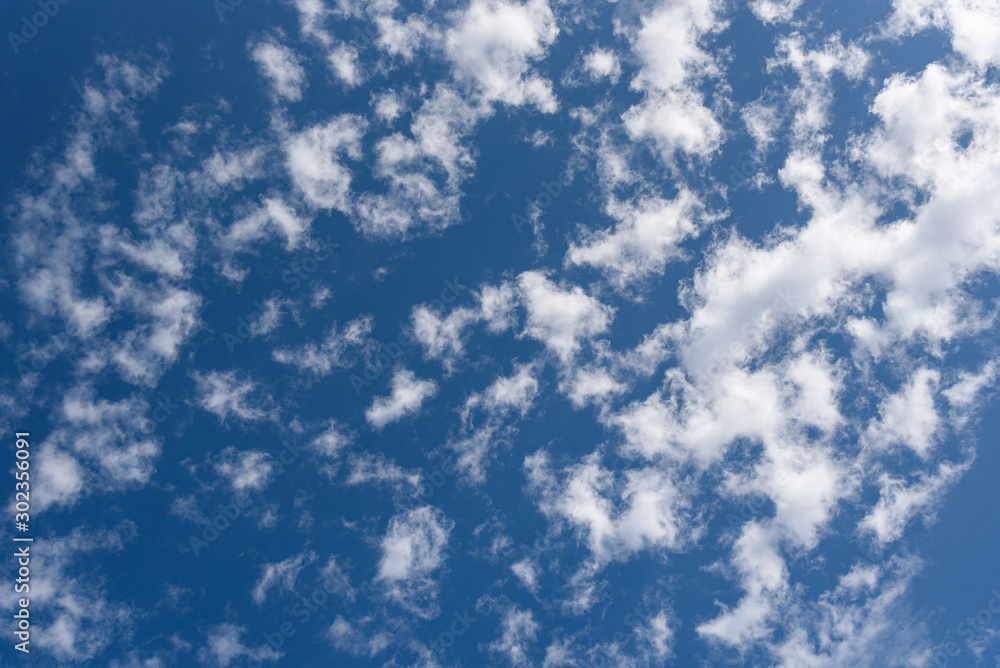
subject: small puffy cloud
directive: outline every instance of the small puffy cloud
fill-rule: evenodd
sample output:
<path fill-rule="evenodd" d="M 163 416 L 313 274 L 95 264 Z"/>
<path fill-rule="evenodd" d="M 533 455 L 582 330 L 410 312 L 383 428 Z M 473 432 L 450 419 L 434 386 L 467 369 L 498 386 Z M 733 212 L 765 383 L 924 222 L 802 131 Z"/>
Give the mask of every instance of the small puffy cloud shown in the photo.
<path fill-rule="evenodd" d="M 258 206 L 245 215 L 235 220 L 226 232 L 219 240 L 219 244 L 228 256 L 244 250 L 254 242 L 276 235 L 284 236 L 286 249 L 296 249 L 311 226 L 312 218 L 302 214 L 280 197 L 263 197 Z M 240 277 L 240 273 L 226 263 L 222 273 L 230 278 Z"/>
<path fill-rule="evenodd" d="M 884 545 L 899 539 L 909 521 L 917 515 L 923 513 L 926 521 L 932 520 L 934 511 L 939 505 L 944 495 L 969 468 L 971 461 L 960 464 L 941 462 L 938 466 L 937 471 L 932 474 L 923 473 L 912 483 L 884 472 L 879 479 L 880 494 L 878 502 L 860 523 L 859 528 L 864 531 L 874 533 L 878 541 Z"/>
<path fill-rule="evenodd" d="M 568 396 L 575 407 L 581 408 L 591 402 L 600 404 L 608 399 L 624 392 L 628 388 L 625 384 L 617 380 L 612 373 L 605 369 L 596 366 L 592 367 L 575 369 L 572 376 L 563 380 L 560 385 L 560 389 Z"/>
<path fill-rule="evenodd" d="M 72 506 L 83 491 L 84 472 L 77 458 L 53 445 L 40 447 L 36 455 L 36 463 L 39 479 L 34 485 L 36 510 L 41 511 L 52 505 Z"/>
<path fill-rule="evenodd" d="M 645 652 L 649 659 L 651 665 L 673 658 L 674 628 L 675 622 L 667 612 L 661 611 L 646 620 L 646 622 L 636 630 L 637 635 L 643 644 Z"/>
<path fill-rule="evenodd" d="M 376 631 L 374 627 L 375 621 L 370 617 L 366 617 L 353 621 L 349 621 L 341 615 L 338 615 L 326 633 L 336 649 L 347 652 L 356 657 L 364 657 L 372 659 L 392 644 L 394 639 L 392 635 L 385 631 Z"/>
<path fill-rule="evenodd" d="M 872 447 L 881 450 L 897 445 L 904 445 L 911 448 L 922 457 L 927 457 L 937 440 L 937 433 L 940 421 L 934 397 L 941 376 L 935 369 L 921 368 L 916 371 L 898 393 L 888 396 L 883 402 L 880 408 L 880 418 L 872 423 L 865 434 L 865 442 Z"/>
<path fill-rule="evenodd" d="M 512 666 L 527 666 L 532 664 L 528 655 L 530 646 L 534 641 L 541 627 L 534 619 L 533 613 L 529 610 L 522 610 L 512 607 L 504 613 L 501 637 L 494 640 L 488 645 L 489 651 L 503 656 L 506 663 Z"/>
<path fill-rule="evenodd" d="M 351 170 L 341 162 L 344 156 L 357 160 L 361 157 L 361 140 L 367 128 L 367 122 L 360 116 L 345 114 L 333 118 L 325 124 L 317 124 L 298 133 L 290 134 L 284 144 L 286 167 L 295 185 L 309 204 L 317 208 L 329 210 L 333 209 L 346 213 L 351 212 Z"/>
<path fill-rule="evenodd" d="M 309 551 L 289 558 L 280 562 L 265 564 L 262 568 L 262 573 L 252 592 L 252 598 L 257 605 L 262 605 L 266 600 L 270 590 L 275 589 L 286 592 L 294 592 L 296 581 L 303 568 L 311 564 L 318 558 L 314 552 Z"/>
<path fill-rule="evenodd" d="M 762 639 L 768 632 L 768 624 L 774 617 L 788 587 L 788 570 L 776 544 L 776 534 L 766 526 L 753 521 L 745 523 L 733 549 L 732 562 L 738 573 L 745 596 L 733 607 L 723 606 L 723 611 L 717 617 L 698 626 L 696 630 L 700 636 L 738 647 L 748 647 L 752 641 Z"/>
<path fill-rule="evenodd" d="M 318 454 L 326 458 L 335 459 L 339 457 L 342 451 L 350 445 L 352 441 L 351 435 L 342 424 L 335 420 L 331 420 L 323 431 L 314 438 L 309 444 L 310 448 Z"/>
<path fill-rule="evenodd" d="M 700 233 L 704 226 L 719 217 L 709 215 L 699 197 L 683 187 L 673 201 L 655 198 L 633 203 L 610 201 L 607 207 L 608 214 L 618 221 L 614 229 L 582 234 L 579 240 L 571 244 L 566 254 L 566 263 L 570 265 L 587 265 L 595 267 L 607 275 L 612 284 L 621 289 L 633 283 L 662 273 L 668 261 L 681 256 L 679 245 L 687 239 Z"/>
<path fill-rule="evenodd" d="M 475 165 L 471 143 L 471 134 L 477 123 L 490 114 L 488 108 L 444 84 L 438 84 L 411 117 L 410 137 L 398 132 L 384 138 L 375 145 L 374 175 L 388 183 L 388 192 L 383 194 L 367 193 L 359 196 L 352 221 L 359 231 L 370 238 L 406 238 L 418 229 L 439 230 L 460 222 L 460 186 L 473 172 Z"/>
<path fill-rule="evenodd" d="M 508 282 L 497 286 L 483 285 L 476 296 L 478 304 L 471 307 L 465 306 L 455 308 L 445 316 L 439 307 L 434 309 L 432 304 L 421 304 L 414 307 L 411 313 L 411 328 L 415 339 L 422 344 L 425 359 L 440 360 L 448 373 L 453 372 L 459 362 L 464 360 L 466 343 L 473 325 L 484 323 L 489 333 L 499 333 L 512 327 L 515 321 L 517 298 L 516 290 Z M 456 280 L 444 282 L 455 296 L 466 288 Z"/>
<path fill-rule="evenodd" d="M 517 577 L 523 586 L 533 594 L 537 594 L 538 590 L 540 570 L 536 562 L 532 559 L 528 558 L 524 558 L 512 564 L 510 569 Z"/>
<path fill-rule="evenodd" d="M 327 376 L 336 368 L 349 368 L 356 363 L 356 353 L 371 343 L 368 338 L 374 326 L 374 318 L 370 315 L 364 315 L 351 320 L 340 331 L 334 322 L 321 344 L 307 343 L 297 348 L 278 348 L 272 353 L 275 361 L 297 367 L 301 372 L 308 372 L 317 377 Z"/>
<path fill-rule="evenodd" d="M 384 585 L 389 597 L 421 617 L 430 618 L 437 615 L 436 601 L 438 586 L 433 576 L 444 566 L 449 536 L 454 524 L 439 510 L 430 506 L 423 506 L 391 518 L 386 533 L 381 542 L 381 553 L 376 580 Z"/>
<path fill-rule="evenodd" d="M 94 491 L 114 492 L 145 486 L 151 480 L 161 453 L 161 442 L 150 434 L 149 405 L 139 397 L 133 396 L 114 402 L 95 398 L 93 388 L 87 384 L 72 389 L 63 396 L 61 418 L 39 448 L 37 465 L 43 473 L 34 486 L 36 511 L 52 505 L 71 506 L 84 494 Z"/>
<path fill-rule="evenodd" d="M 601 566 L 616 560 L 623 561 L 638 551 L 647 548 L 677 549 L 690 541 L 697 531 L 690 517 L 690 501 L 683 492 L 681 485 L 656 468 L 628 469 L 618 482 L 613 470 L 601 466 L 597 453 L 586 456 L 582 462 L 559 472 L 553 471 L 546 452 L 540 451 L 525 459 L 524 466 L 532 495 L 540 510 L 550 518 L 567 522 L 576 529 L 590 550 L 594 565 Z"/>
<path fill-rule="evenodd" d="M 749 8 L 760 21 L 766 24 L 781 23 L 791 21 L 796 11 L 802 4 L 803 0 L 753 0 L 749 4 Z"/>
<path fill-rule="evenodd" d="M 616 83 L 621 74 L 621 66 L 618 58 L 614 51 L 599 48 L 595 48 L 584 57 L 584 68 L 592 80 L 597 81 L 605 78 L 610 79 L 612 83 Z"/>
<path fill-rule="evenodd" d="M 237 663 L 243 658 L 258 664 L 265 661 L 277 661 L 284 655 L 264 644 L 253 647 L 249 647 L 243 643 L 242 638 L 247 628 L 229 623 L 225 623 L 220 625 L 212 627 L 208 630 L 205 646 L 199 649 L 198 654 L 199 661 L 205 665 L 226 668 Z"/>
<path fill-rule="evenodd" d="M 377 94 L 373 94 L 371 100 L 371 105 L 375 113 L 383 122 L 390 123 L 394 121 L 406 110 L 404 102 L 399 93 L 393 90 L 388 90 Z"/>
<path fill-rule="evenodd" d="M 147 386 L 155 385 L 166 368 L 176 360 L 182 345 L 198 327 L 198 311 L 202 301 L 200 296 L 188 290 L 173 288 L 154 289 L 150 287 L 142 289 L 123 290 L 124 296 L 134 304 L 134 310 L 143 322 L 120 337 L 113 347 L 112 359 L 124 379 L 130 382 Z"/>
<path fill-rule="evenodd" d="M 703 49 L 702 42 L 709 34 L 724 28 L 725 22 L 719 17 L 723 4 L 714 0 L 685 0 L 662 4 L 641 19 L 641 26 L 635 33 L 631 48 L 642 66 L 630 85 L 632 89 L 646 93 L 643 101 L 629 108 L 622 117 L 629 136 L 635 139 L 650 139 L 667 165 L 674 165 L 676 152 L 705 158 L 716 150 L 722 138 L 722 127 L 711 109 L 707 107 L 701 89 L 705 78 L 715 74 L 718 67 L 712 55 Z"/>
<path fill-rule="evenodd" d="M 349 463 L 349 471 L 346 484 L 351 485 L 373 484 L 392 487 L 410 493 L 417 491 L 422 480 L 422 476 L 419 470 L 404 469 L 380 453 L 376 455 L 361 453 L 351 457 Z"/>
<path fill-rule="evenodd" d="M 263 394 L 258 384 L 236 371 L 222 372 L 215 371 L 206 373 L 195 372 L 191 377 L 195 380 L 198 396 L 196 401 L 201 408 L 214 414 L 224 423 L 231 417 L 248 422 L 259 421 L 273 416 L 273 410 L 263 408 L 263 404 L 271 404 L 270 398 Z"/>
<path fill-rule="evenodd" d="M 476 310 L 469 308 L 456 308 L 444 317 L 425 304 L 414 307 L 411 315 L 413 335 L 422 345 L 425 359 L 440 359 L 448 372 L 453 371 L 457 362 L 464 357 L 465 337 L 466 329 L 479 321 L 480 315 Z"/>
<path fill-rule="evenodd" d="M 538 364 L 518 364 L 513 375 L 497 377 L 484 391 L 470 393 L 461 409 L 462 423 L 460 437 L 447 444 L 457 455 L 456 466 L 469 480 L 480 483 L 485 481 L 487 466 L 498 445 L 509 443 L 508 439 L 516 430 L 514 423 L 518 418 L 522 418 L 534 404 L 539 394 Z"/>
<path fill-rule="evenodd" d="M 359 55 L 356 49 L 348 45 L 341 44 L 328 54 L 328 63 L 333 74 L 348 88 L 353 88 L 363 82 L 363 74 L 358 63 Z"/>
<path fill-rule="evenodd" d="M 530 62 L 543 56 L 558 34 L 558 28 L 547 0 L 530 0 L 524 5 L 495 0 L 474 0 L 469 7 L 457 17 L 456 24 L 445 36 L 445 48 L 459 82 L 473 85 L 486 101 L 497 101 L 513 106 L 532 104 L 548 114 L 559 108 L 550 82 L 530 70 Z"/>
<path fill-rule="evenodd" d="M 299 57 L 290 48 L 272 39 L 249 45 L 251 56 L 256 63 L 260 72 L 270 83 L 275 98 L 291 101 L 298 101 L 302 99 L 302 93 L 307 83 L 304 69 L 300 63 Z"/>
<path fill-rule="evenodd" d="M 418 412 L 425 401 L 436 394 L 438 387 L 433 381 L 418 379 L 412 371 L 403 369 L 395 372 L 390 384 L 391 392 L 389 396 L 377 396 L 366 412 L 366 419 L 375 429 L 380 429 L 386 425 Z"/>
<path fill-rule="evenodd" d="M 237 493 L 249 490 L 260 490 L 268 485 L 274 470 L 273 458 L 267 453 L 259 450 L 250 450 L 240 451 L 233 446 L 229 446 L 219 453 L 215 459 L 213 467 L 217 473 L 228 481 L 231 488 Z"/>
<path fill-rule="evenodd" d="M 543 272 L 529 271 L 518 276 L 518 285 L 523 303 L 527 310 L 527 319 L 522 335 L 541 341 L 559 360 L 564 366 L 568 366 L 584 342 L 606 331 L 613 317 L 614 310 L 586 294 L 580 286 L 563 287 L 552 282 Z"/>
<path fill-rule="evenodd" d="M 536 365 L 530 364 L 517 365 L 514 375 L 497 377 L 482 393 L 473 393 L 467 398 L 462 414 L 467 417 L 470 411 L 477 408 L 494 416 L 502 415 L 513 412 L 523 416 L 531 406 L 540 391 Z"/>

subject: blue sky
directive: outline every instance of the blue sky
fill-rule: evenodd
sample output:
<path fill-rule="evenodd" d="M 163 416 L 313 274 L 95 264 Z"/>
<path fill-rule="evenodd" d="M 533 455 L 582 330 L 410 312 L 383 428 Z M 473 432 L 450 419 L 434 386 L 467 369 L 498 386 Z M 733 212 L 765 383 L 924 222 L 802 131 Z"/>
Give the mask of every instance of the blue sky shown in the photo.
<path fill-rule="evenodd" d="M 968 0 L 853 2 L 670 0 L 643 2 L 313 0 L 62 3 L 3 1 L 0 203 L 5 262 L 0 277 L 0 420 L 13 472 L 17 432 L 31 432 L 31 654 L 16 650 L 13 619 L 0 647 L 0 666 L 356 666 L 1000 666 L 1000 611 L 996 300 L 1000 262 L 1000 9 Z M 16 561 L 6 557 L 0 603 L 14 614 Z M 14 546 L 14 477 L 0 540 Z"/>

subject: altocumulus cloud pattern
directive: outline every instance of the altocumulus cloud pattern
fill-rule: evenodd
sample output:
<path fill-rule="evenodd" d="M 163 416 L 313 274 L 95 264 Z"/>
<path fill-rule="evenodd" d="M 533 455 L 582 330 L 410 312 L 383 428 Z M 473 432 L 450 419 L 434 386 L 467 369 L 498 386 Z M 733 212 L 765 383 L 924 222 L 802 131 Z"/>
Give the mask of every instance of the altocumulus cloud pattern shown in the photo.
<path fill-rule="evenodd" d="M 215 667 L 460 666 L 778 666 L 789 668 L 1000 666 L 1000 453 L 997 415 L 1000 242 L 1000 5 L 994 0 L 471 0 L 179 0 L 159 3 L 8 0 L 2 4 L 0 383 L 3 482 L 0 662 L 3 666 Z"/>

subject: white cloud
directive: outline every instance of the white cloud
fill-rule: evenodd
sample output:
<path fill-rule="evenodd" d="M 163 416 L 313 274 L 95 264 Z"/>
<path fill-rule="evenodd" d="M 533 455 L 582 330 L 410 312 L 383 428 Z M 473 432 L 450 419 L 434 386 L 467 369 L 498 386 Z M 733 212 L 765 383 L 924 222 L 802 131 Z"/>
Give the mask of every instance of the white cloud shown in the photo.
<path fill-rule="evenodd" d="M 536 376 L 537 370 L 534 364 L 522 364 L 516 366 L 516 372 L 509 376 L 496 378 L 482 394 L 474 393 L 466 400 L 462 415 L 467 415 L 472 408 L 480 408 L 496 415 L 514 412 L 523 416 L 532 405 L 539 392 L 539 382 Z"/>
<path fill-rule="evenodd" d="M 382 555 L 379 562 L 376 580 L 384 584 L 389 597 L 415 614 L 424 618 L 432 618 L 438 615 L 437 598 L 438 584 L 433 577 L 444 567 L 449 536 L 455 524 L 440 511 L 430 506 L 422 506 L 391 518 L 386 533 L 381 542 Z"/>
<path fill-rule="evenodd" d="M 400 56 L 407 63 L 412 61 L 419 49 L 431 44 L 437 44 L 441 38 L 439 29 L 430 23 L 426 18 L 415 13 L 409 13 L 405 20 L 401 21 L 387 14 L 380 14 L 374 18 L 379 32 L 377 40 L 379 46 L 383 51 L 391 56 Z"/>
<path fill-rule="evenodd" d="M 104 554 L 121 553 L 137 534 L 137 528 L 132 522 L 124 521 L 109 529 L 88 530 L 77 528 L 65 535 L 36 536 L 30 550 L 31 652 L 48 654 L 59 666 L 95 659 L 120 638 L 120 633 L 129 633 L 141 619 L 140 612 L 131 605 L 109 599 L 104 580 L 85 565 L 95 560 L 105 559 Z M 16 594 L 12 585 L 0 592 L 0 604 L 13 612 L 24 593 Z M 47 612 L 44 616 L 35 613 L 42 608 Z"/>
<path fill-rule="evenodd" d="M 37 511 L 42 512 L 51 505 L 72 506 L 82 493 L 84 485 L 84 472 L 78 460 L 70 454 L 54 445 L 40 447 L 36 455 L 36 466 L 40 480 L 35 485 L 35 504 Z"/>
<path fill-rule="evenodd" d="M 513 563 L 510 567 L 511 571 L 517 576 L 523 586 L 529 591 L 534 594 L 538 594 L 538 581 L 540 573 L 537 563 L 533 559 L 526 558 Z"/>
<path fill-rule="evenodd" d="M 197 402 L 200 407 L 216 415 L 223 424 L 231 417 L 235 417 L 242 421 L 254 422 L 273 417 L 273 409 L 266 409 L 263 405 L 271 403 L 271 399 L 262 393 L 258 384 L 236 371 L 215 371 L 206 373 L 195 372 L 192 376 L 196 384 L 198 395 Z"/>
<path fill-rule="evenodd" d="M 674 641 L 674 626 L 676 622 L 665 611 L 661 611 L 649 618 L 644 625 L 635 631 L 645 645 L 648 656 L 652 661 L 663 661 L 674 657 L 673 649 Z"/>
<path fill-rule="evenodd" d="M 375 455 L 367 453 L 360 453 L 351 457 L 349 463 L 349 474 L 345 484 L 351 485 L 374 484 L 392 486 L 406 493 L 414 494 L 418 490 L 423 479 L 419 470 L 404 469 L 380 453 Z"/>
<path fill-rule="evenodd" d="M 928 524 L 933 518 L 933 511 L 941 502 L 944 495 L 950 488 L 971 466 L 971 460 L 961 464 L 942 462 L 937 466 L 937 471 L 930 475 L 922 474 L 911 484 L 888 473 L 883 473 L 879 478 L 880 493 L 878 502 L 858 526 L 861 530 L 873 532 L 880 543 L 887 544 L 900 538 L 908 522 L 919 513 L 923 513 Z"/>
<path fill-rule="evenodd" d="M 396 91 L 392 90 L 388 90 L 372 95 L 372 105 L 374 113 L 384 122 L 390 123 L 396 120 L 405 110 L 404 102 Z"/>
<path fill-rule="evenodd" d="M 303 91 L 307 84 L 304 69 L 300 63 L 300 58 L 289 48 L 272 39 L 254 44 L 248 46 L 262 76 L 268 79 L 275 97 L 293 102 L 301 100 Z"/>
<path fill-rule="evenodd" d="M 375 631 L 376 622 L 370 617 L 363 617 L 352 623 L 339 614 L 327 631 L 328 636 L 338 650 L 345 651 L 357 657 L 366 657 L 371 659 L 391 645 L 394 639 L 393 635 L 385 631 Z"/>
<path fill-rule="evenodd" d="M 329 375 L 335 368 L 349 368 L 355 364 L 357 354 L 372 343 L 369 338 L 375 323 L 372 315 L 362 315 L 350 321 L 339 331 L 334 323 L 319 346 L 314 343 L 307 343 L 297 348 L 278 348 L 273 351 L 273 358 L 280 363 L 293 365 L 303 372 L 307 371 L 319 378 Z"/>
<path fill-rule="evenodd" d="M 399 370 L 394 373 L 391 383 L 392 395 L 376 397 L 366 412 L 366 419 L 376 429 L 381 429 L 386 425 L 418 412 L 425 400 L 434 396 L 437 392 L 437 384 L 432 381 L 417 379 L 412 371 L 406 370 Z"/>
<path fill-rule="evenodd" d="M 351 437 L 344 427 L 337 421 L 331 420 L 323 431 L 310 442 L 310 448 L 323 457 L 331 459 L 335 459 L 339 457 L 342 451 L 350 445 L 352 441 Z"/>
<path fill-rule="evenodd" d="M 264 336 L 273 332 L 280 327 L 282 302 L 279 298 L 273 298 L 264 301 L 263 305 L 264 309 L 260 312 L 259 316 L 251 321 L 249 328 L 251 337 Z"/>
<path fill-rule="evenodd" d="M 262 644 L 255 647 L 249 647 L 243 644 L 242 638 L 247 628 L 229 623 L 224 623 L 210 628 L 207 634 L 206 646 L 199 649 L 198 658 L 204 664 L 226 668 L 243 657 L 255 662 L 276 661 L 284 655 L 274 650 L 268 645 Z"/>
<path fill-rule="evenodd" d="M 521 274 L 518 278 L 518 285 L 523 303 L 527 310 L 527 320 L 522 334 L 540 341 L 554 354 L 564 366 L 569 365 L 581 347 L 581 343 L 606 331 L 613 317 L 614 310 L 588 295 L 578 286 L 565 288 L 554 283 L 542 272 L 530 271 Z"/>
<path fill-rule="evenodd" d="M 597 81 L 607 78 L 613 83 L 617 82 L 621 74 L 621 66 L 618 58 L 614 51 L 599 48 L 595 48 L 584 57 L 584 67 L 593 81 Z"/>
<path fill-rule="evenodd" d="M 318 558 L 314 552 L 308 551 L 279 562 L 266 564 L 262 568 L 262 572 L 252 592 L 252 598 L 257 605 L 261 605 L 266 602 L 270 590 L 275 589 L 286 592 L 294 592 L 297 579 L 303 568 L 311 564 Z"/>
<path fill-rule="evenodd" d="M 537 636 L 540 626 L 534 619 L 533 613 L 529 610 L 522 610 L 512 607 L 504 613 L 502 624 L 502 633 L 501 637 L 491 642 L 488 647 L 491 652 L 503 655 L 505 662 L 512 666 L 526 666 L 531 665 L 528 655 L 529 647 L 534 641 Z"/>
<path fill-rule="evenodd" d="M 344 155 L 358 161 L 361 156 L 361 140 L 367 128 L 367 122 L 359 116 L 345 114 L 333 118 L 324 124 L 317 124 L 298 133 L 291 134 L 285 142 L 286 167 L 294 183 L 310 205 L 327 210 L 333 209 L 346 213 L 351 212 L 351 170 L 340 161 Z"/>
<path fill-rule="evenodd" d="M 547 516 L 567 521 L 581 533 L 597 567 L 616 560 L 624 561 L 639 550 L 650 548 L 679 548 L 697 534 L 697 528 L 691 523 L 689 500 L 671 477 L 654 468 L 629 469 L 618 482 L 614 472 L 601 466 L 597 453 L 586 456 L 580 464 L 569 466 L 558 475 L 552 472 L 547 452 L 539 451 L 525 459 L 525 468 L 531 491 L 539 507 Z"/>
<path fill-rule="evenodd" d="M 263 197 L 260 201 L 260 205 L 244 216 L 234 221 L 225 234 L 220 238 L 219 242 L 224 251 L 230 255 L 243 250 L 254 241 L 268 238 L 270 232 L 283 236 L 285 240 L 285 247 L 290 250 L 297 248 L 311 225 L 312 217 L 302 215 L 292 206 L 280 197 Z M 222 271 L 228 278 L 240 273 L 227 267 Z"/>
<path fill-rule="evenodd" d="M 731 608 L 723 606 L 723 612 L 716 618 L 697 627 L 699 635 L 716 639 L 731 645 L 738 646 L 748 640 L 761 639 L 769 633 L 766 624 L 776 615 L 778 604 L 785 595 L 788 585 L 788 572 L 785 561 L 776 548 L 773 533 L 766 527 L 752 521 L 744 525 L 740 536 L 733 548 L 733 564 L 740 574 L 742 586 L 746 593 L 736 606 Z"/>
<path fill-rule="evenodd" d="M 802 665 L 823 668 L 859 665 L 924 665 L 933 653 L 929 631 L 908 607 L 906 594 L 912 580 L 920 569 L 920 561 L 893 559 L 869 568 L 868 581 L 877 585 L 864 593 L 845 578 L 837 587 L 818 596 L 816 601 L 799 607 L 789 621 L 789 626 L 784 640 L 777 644 L 771 661 L 783 668 L 797 668 Z"/>
<path fill-rule="evenodd" d="M 112 359 L 122 376 L 127 381 L 147 386 L 155 385 L 166 368 L 177 359 L 181 346 L 195 331 L 199 323 L 198 312 L 202 302 L 201 297 L 189 291 L 175 288 L 155 289 L 123 286 L 126 298 L 133 303 L 134 312 L 144 321 L 122 335 L 113 347 Z"/>
<path fill-rule="evenodd" d="M 68 391 L 63 397 L 60 418 L 46 440 L 40 444 L 37 465 L 44 475 L 33 486 L 35 493 L 34 507 L 39 511 L 51 506 L 72 506 L 82 495 L 95 491 L 113 492 L 142 487 L 149 483 L 155 471 L 162 447 L 159 439 L 150 434 L 149 404 L 135 395 L 115 402 L 95 398 L 93 387 L 82 385 Z"/>
<path fill-rule="evenodd" d="M 448 447 L 457 453 L 456 467 L 471 481 L 481 483 L 486 480 L 487 465 L 498 445 L 509 445 L 508 438 L 513 437 L 516 430 L 512 423 L 519 418 L 523 418 L 536 401 L 541 386 L 537 377 L 539 364 L 529 363 L 516 366 L 516 371 L 512 375 L 497 377 L 483 392 L 473 392 L 468 395 L 461 410 L 462 424 L 459 437 L 449 442 Z"/>
<path fill-rule="evenodd" d="M 375 145 L 374 175 L 388 183 L 388 192 L 384 194 L 367 193 L 359 198 L 353 221 L 357 229 L 367 236 L 377 238 L 397 238 L 410 236 L 415 229 L 439 230 L 459 222 L 460 185 L 471 175 L 475 163 L 468 139 L 477 122 L 489 114 L 489 110 L 480 104 L 476 104 L 446 85 L 438 84 L 412 117 L 410 129 L 412 137 L 397 133 L 384 138 Z"/>
<path fill-rule="evenodd" d="M 341 45 L 328 54 L 328 62 L 332 72 L 346 87 L 351 88 L 360 85 L 364 79 L 363 73 L 358 63 L 359 55 L 356 49 L 347 45 Z"/>
<path fill-rule="evenodd" d="M 621 382 L 605 369 L 596 366 L 589 368 L 579 368 L 575 369 L 572 376 L 561 383 L 559 388 L 570 398 L 575 408 L 582 408 L 591 402 L 600 403 L 626 391 L 628 386 Z"/>
<path fill-rule="evenodd" d="M 628 109 L 623 117 L 626 130 L 633 139 L 652 139 L 665 164 L 672 165 L 678 152 L 705 158 L 716 150 L 722 137 L 722 127 L 705 103 L 704 96 L 699 89 L 705 78 L 717 74 L 717 65 L 711 55 L 703 49 L 701 43 L 708 35 L 726 26 L 719 16 L 722 4 L 711 0 L 683 0 L 676 2 L 663 2 L 649 14 L 641 17 L 641 26 L 633 37 L 632 48 L 642 67 L 631 83 L 631 89 L 645 93 L 644 101 Z"/>
<path fill-rule="evenodd" d="M 1000 64 L 1000 9 L 990 3 L 977 0 L 893 0 L 893 13 L 887 21 L 886 32 L 893 37 L 912 35 L 932 27 L 947 31 L 951 34 L 952 48 L 978 67 L 983 68 Z"/>
<path fill-rule="evenodd" d="M 220 452 L 215 458 L 213 467 L 217 473 L 228 481 L 234 492 L 255 491 L 263 489 L 270 483 L 274 470 L 273 458 L 267 453 L 259 450 L 238 450 L 233 446 L 229 446 Z"/>
<path fill-rule="evenodd" d="M 886 398 L 880 406 L 880 419 L 872 423 L 865 434 L 865 442 L 872 447 L 879 449 L 886 449 L 894 445 L 904 445 L 911 448 L 922 457 L 927 457 L 937 441 L 937 433 L 940 421 L 934 399 L 940 375 L 936 370 L 922 368 L 915 371 L 899 392 Z"/>
<path fill-rule="evenodd" d="M 413 308 L 411 316 L 414 337 L 423 347 L 425 359 L 441 360 L 445 369 L 450 372 L 454 370 L 456 364 L 465 356 L 465 330 L 471 325 L 479 321 L 480 315 L 476 310 L 469 308 L 455 308 L 446 317 L 442 317 L 426 305 L 420 305 Z"/>
<path fill-rule="evenodd" d="M 543 56 L 559 32 L 547 0 L 529 0 L 524 4 L 515 4 L 498 0 L 474 0 L 465 11 L 457 16 L 456 24 L 445 36 L 446 51 L 452 63 L 457 81 L 463 84 L 472 84 L 485 101 L 497 101 L 513 106 L 531 104 L 544 112 L 553 113 L 558 107 L 550 82 L 531 71 L 529 62 Z"/>
<path fill-rule="evenodd" d="M 649 199 L 633 203 L 609 201 L 605 212 L 618 222 L 614 229 L 583 233 L 579 239 L 571 244 L 566 254 L 566 263 L 570 265 L 590 265 L 602 271 L 619 290 L 633 283 L 662 273 L 668 261 L 681 256 L 679 244 L 688 238 L 699 234 L 704 226 L 718 218 L 707 213 L 704 205 L 695 194 L 683 187 L 673 200 Z"/>
<path fill-rule="evenodd" d="M 802 4 L 802 0 L 753 0 L 749 4 L 750 9 L 759 20 L 766 24 L 788 22 L 792 20 L 796 11 Z"/>

